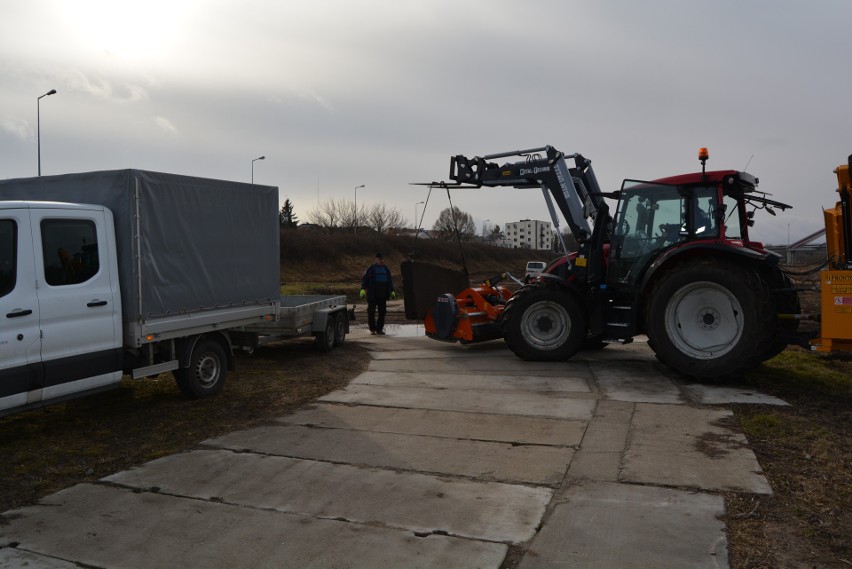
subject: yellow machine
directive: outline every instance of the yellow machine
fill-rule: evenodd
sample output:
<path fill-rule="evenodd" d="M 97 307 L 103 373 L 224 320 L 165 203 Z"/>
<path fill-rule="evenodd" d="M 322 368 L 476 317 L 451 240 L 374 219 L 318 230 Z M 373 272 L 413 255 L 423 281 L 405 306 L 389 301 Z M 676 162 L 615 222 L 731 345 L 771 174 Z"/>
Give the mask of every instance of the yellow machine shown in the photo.
<path fill-rule="evenodd" d="M 826 243 L 829 261 L 828 268 L 820 272 L 821 292 L 821 337 L 811 341 L 814 350 L 821 352 L 829 352 L 835 350 L 852 350 L 852 216 L 849 211 L 852 200 L 852 184 L 850 184 L 850 170 L 852 170 L 852 154 L 845 165 L 839 166 L 836 170 L 840 200 L 833 209 L 824 211 L 826 230 Z"/>

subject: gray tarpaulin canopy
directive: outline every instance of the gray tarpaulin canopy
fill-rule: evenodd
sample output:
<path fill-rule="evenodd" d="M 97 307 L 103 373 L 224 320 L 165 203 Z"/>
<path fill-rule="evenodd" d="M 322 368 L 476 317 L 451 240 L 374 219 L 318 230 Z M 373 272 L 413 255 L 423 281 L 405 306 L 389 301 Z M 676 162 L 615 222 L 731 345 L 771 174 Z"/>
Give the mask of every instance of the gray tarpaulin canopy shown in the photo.
<path fill-rule="evenodd" d="M 0 180 L 0 200 L 39 200 L 102 205 L 110 209 L 114 216 L 124 321 L 139 320 L 237 305 L 262 304 L 279 298 L 279 255 L 278 190 L 274 187 L 130 169 Z"/>

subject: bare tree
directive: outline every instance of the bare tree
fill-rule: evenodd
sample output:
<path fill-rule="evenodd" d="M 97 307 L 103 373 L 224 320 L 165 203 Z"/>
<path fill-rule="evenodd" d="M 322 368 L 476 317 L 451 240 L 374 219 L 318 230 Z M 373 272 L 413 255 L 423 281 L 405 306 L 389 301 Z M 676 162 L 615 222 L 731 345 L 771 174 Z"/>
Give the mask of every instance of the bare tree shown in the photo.
<path fill-rule="evenodd" d="M 369 227 L 381 234 L 389 228 L 404 225 L 407 221 L 398 209 L 388 207 L 384 203 L 370 207 L 363 204 L 358 204 L 358 210 L 356 215 L 354 201 L 344 199 L 340 200 L 329 199 L 319 203 L 316 209 L 309 212 L 308 217 L 309 222 L 314 223 L 328 230 L 337 228 L 354 229 L 356 225 L 360 227 Z"/>
<path fill-rule="evenodd" d="M 318 203 L 317 208 L 308 212 L 308 221 L 329 230 L 340 227 L 344 216 L 344 204 L 333 199 L 329 199 Z"/>
<path fill-rule="evenodd" d="M 355 210 L 355 202 L 348 200 L 339 200 L 341 215 L 340 226 L 349 229 L 354 229 L 356 225 L 359 227 L 369 225 L 369 209 L 363 204 L 358 204 L 357 216 Z"/>
<path fill-rule="evenodd" d="M 407 220 L 398 209 L 388 207 L 383 202 L 372 207 L 367 215 L 368 225 L 378 233 L 381 234 L 389 228 L 402 226 L 407 224 Z"/>
<path fill-rule="evenodd" d="M 470 240 L 476 235 L 476 227 L 472 216 L 468 213 L 461 211 L 458 207 L 454 206 L 451 208 L 447 208 L 441 211 L 438 218 L 433 227 L 433 230 L 449 238 L 454 239 L 458 235 L 459 240 Z"/>

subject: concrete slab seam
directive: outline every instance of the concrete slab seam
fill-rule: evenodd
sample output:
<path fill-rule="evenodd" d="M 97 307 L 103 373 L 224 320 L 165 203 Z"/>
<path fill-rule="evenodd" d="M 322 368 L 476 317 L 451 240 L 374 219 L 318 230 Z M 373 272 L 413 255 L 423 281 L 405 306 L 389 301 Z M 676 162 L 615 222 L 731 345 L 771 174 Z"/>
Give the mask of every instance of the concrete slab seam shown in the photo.
<path fill-rule="evenodd" d="M 491 439 L 472 437 L 456 437 L 444 435 L 411 433 L 404 433 L 408 436 L 413 436 L 436 439 L 444 439 L 476 442 L 505 444 L 514 447 L 524 446 L 535 447 L 569 448 L 576 450 L 580 450 L 581 444 L 553 444 L 529 442 L 499 441 Z M 291 423 L 283 418 L 275 420 L 288 425 L 293 425 L 311 429 L 318 429 L 346 431 L 351 430 L 357 431 L 361 429 L 348 429 L 341 427 L 321 425 L 310 423 Z M 323 403 L 330 406 L 339 405 L 345 407 L 374 407 L 420 411 L 425 409 L 419 408 L 388 406 L 376 406 L 360 404 L 328 401 Z M 511 417 L 521 417 L 553 421 L 560 421 L 583 422 L 578 420 L 572 420 L 532 415 L 515 415 Z M 373 428 L 367 432 L 391 434 L 401 434 L 396 431 Z M 487 413 L 475 412 L 465 412 L 466 415 L 492 415 Z"/>
<path fill-rule="evenodd" d="M 26 556 L 31 556 L 35 559 L 28 559 L 20 566 L 26 566 L 33 562 L 41 558 L 62 563 L 74 568 L 80 567 L 79 564 L 72 560 L 24 548 L 21 548 L 17 542 L 12 542 L 9 544 L 0 544 L 0 550 L 5 549 L 16 552 L 22 553 Z M 11 565 L 3 565 L 3 567 L 11 567 Z"/>
<path fill-rule="evenodd" d="M 350 466 L 365 469 L 378 469 L 393 472 L 422 474 L 448 480 L 456 479 L 477 482 L 493 482 L 535 488 L 552 489 L 560 487 L 552 483 L 525 481 L 504 481 L 497 479 L 484 478 L 480 475 L 450 474 L 446 472 L 411 469 L 402 468 L 386 465 L 378 465 L 366 463 L 357 463 L 331 460 L 312 456 L 293 454 L 281 454 L 262 452 L 254 449 L 222 447 L 201 442 L 198 448 L 205 449 L 212 449 L 232 452 L 238 454 L 255 454 L 261 456 L 278 457 L 312 461 L 337 465 Z M 548 448 L 574 448 L 569 446 L 561 447 L 549 447 L 545 445 L 518 445 L 510 443 L 502 443 L 506 446 L 538 446 Z M 158 494 L 160 492 L 151 492 Z"/>
<path fill-rule="evenodd" d="M 625 467 L 625 461 L 627 452 L 633 439 L 635 427 L 634 420 L 636 412 L 637 406 L 634 402 L 628 422 L 627 434 L 626 434 L 624 446 L 619 456 L 619 464 L 616 478 L 620 483 L 623 479 L 622 475 Z"/>
<path fill-rule="evenodd" d="M 115 482 L 99 480 L 92 484 L 128 491 L 137 494 L 149 493 L 172 498 L 197 502 L 218 504 L 241 509 L 262 511 L 304 518 L 342 522 L 366 527 L 391 529 L 412 535 L 419 538 L 424 538 L 434 535 L 475 542 L 483 542 L 511 546 L 512 542 L 495 540 L 484 537 L 473 537 L 441 529 L 435 529 L 428 531 L 415 531 L 409 528 L 391 523 L 374 520 L 359 521 L 341 516 L 326 516 L 318 514 L 308 514 L 290 510 L 246 504 L 230 501 L 220 497 L 202 498 L 171 492 L 163 491 L 159 487 L 143 488 L 135 487 Z M 440 479 L 465 478 L 461 476 L 452 477 L 444 475 L 440 476 L 430 475 Z M 533 485 L 515 483 L 516 486 L 527 486 L 538 487 Z M 398 469 L 382 468 L 384 470 L 405 472 Z M 541 529 L 539 524 L 534 531 Z M 347 464 L 359 468 L 365 467 Z M 377 467 L 367 467 L 372 470 Z M 262 455 L 262 453 L 252 453 Z"/>

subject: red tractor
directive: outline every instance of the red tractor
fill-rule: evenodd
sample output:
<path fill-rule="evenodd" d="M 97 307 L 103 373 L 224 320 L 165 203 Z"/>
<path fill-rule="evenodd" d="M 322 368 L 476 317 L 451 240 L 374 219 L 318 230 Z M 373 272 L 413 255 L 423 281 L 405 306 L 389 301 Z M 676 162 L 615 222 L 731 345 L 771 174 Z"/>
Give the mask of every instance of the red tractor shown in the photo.
<path fill-rule="evenodd" d="M 589 160 L 579 154 L 567 155 L 550 146 L 473 158 L 451 157 L 451 187 L 513 186 L 518 188 L 541 187 L 558 234 L 557 206 L 579 244 L 578 251 L 556 259 L 536 281 L 522 287 L 507 299 L 492 294 L 495 310 L 448 301 L 440 296 L 426 322 L 427 335 L 440 340 L 473 342 L 502 336 L 515 355 L 528 360 L 566 360 L 584 346 L 599 346 L 611 342 L 629 343 L 635 335 L 646 334 L 658 358 L 679 373 L 700 378 L 716 378 L 736 375 L 779 353 L 789 343 L 802 343 L 795 333 L 796 319 L 779 320 L 779 315 L 799 312 L 798 293 L 778 264 L 781 257 L 748 238 L 755 211 L 790 208 L 757 192 L 758 178 L 736 170 L 706 171 L 707 149 L 700 149 L 701 172 L 648 181 L 625 180 L 619 192 L 601 193 Z M 472 310 L 476 312 L 487 333 L 466 332 Z M 521 161 L 499 165 L 492 160 L 513 156 L 523 157 Z M 614 216 L 610 214 L 605 198 L 618 200 Z"/>

